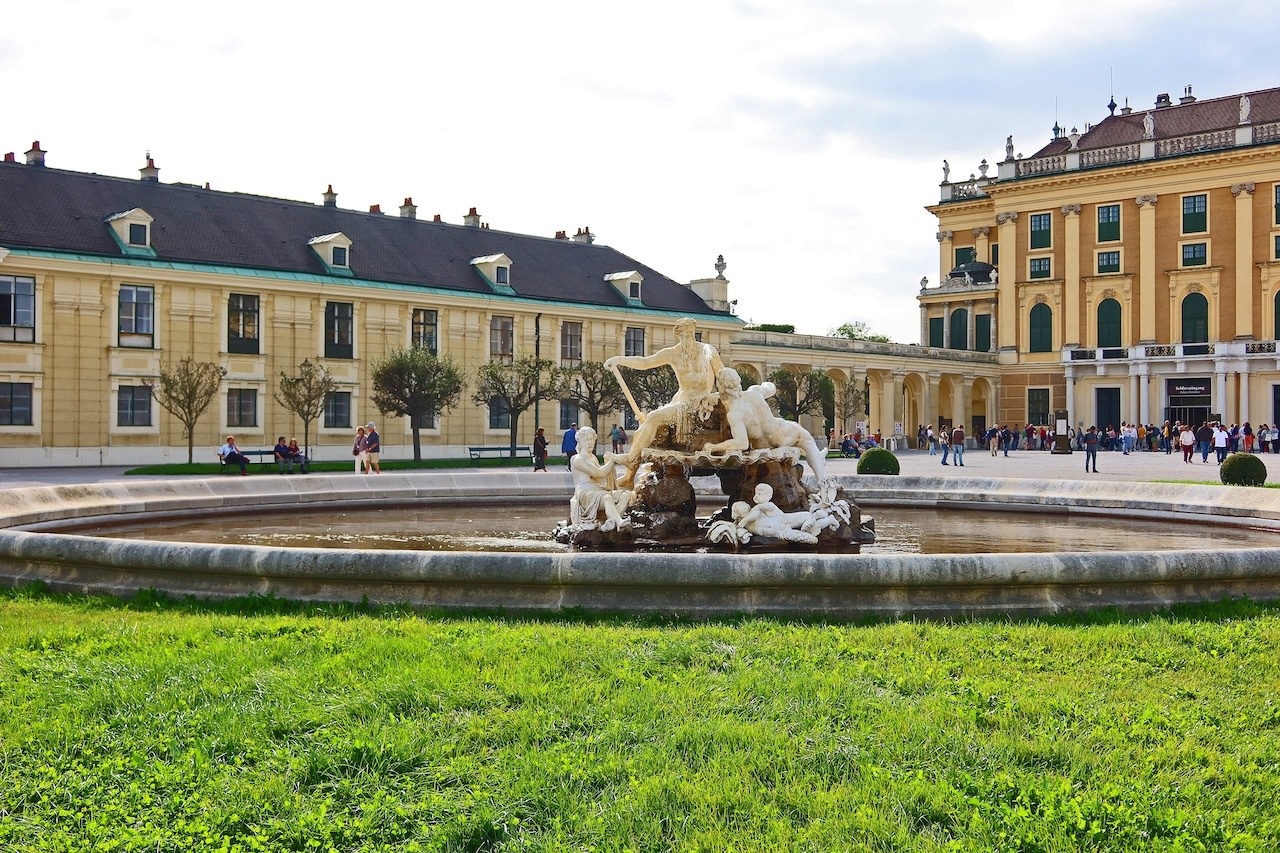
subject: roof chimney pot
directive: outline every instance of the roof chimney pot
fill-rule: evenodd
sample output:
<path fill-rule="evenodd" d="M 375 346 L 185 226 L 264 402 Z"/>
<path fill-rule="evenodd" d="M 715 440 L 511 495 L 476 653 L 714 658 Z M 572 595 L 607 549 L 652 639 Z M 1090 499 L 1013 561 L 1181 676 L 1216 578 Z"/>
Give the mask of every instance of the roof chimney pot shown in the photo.
<path fill-rule="evenodd" d="M 417 207 L 414 205 L 411 197 L 406 197 L 403 204 L 400 208 L 400 216 L 403 218 L 416 219 L 417 215 Z"/>
<path fill-rule="evenodd" d="M 323 196 L 323 205 L 326 207 L 336 207 L 336 200 L 337 194 L 335 193 L 331 184 L 329 184 Z"/>
<path fill-rule="evenodd" d="M 151 182 L 158 182 L 158 177 L 159 169 L 155 165 L 154 161 L 149 152 L 146 153 L 146 165 L 140 169 L 140 180 Z"/>
<path fill-rule="evenodd" d="M 1196 98 L 1192 94 L 1192 86 L 1189 84 L 1185 87 L 1183 96 L 1180 97 L 1179 104 L 1181 105 L 1195 102 Z"/>
<path fill-rule="evenodd" d="M 15 152 L 7 152 L 4 157 L 4 162 L 16 162 Z"/>
<path fill-rule="evenodd" d="M 477 212 L 477 207 L 471 207 L 468 213 L 464 216 L 463 221 L 464 226 L 473 227 L 480 227 L 480 216 Z"/>
<path fill-rule="evenodd" d="M 1155 103 L 1156 108 L 1168 107 L 1172 105 L 1171 99 L 1169 93 L 1162 93 L 1157 96 Z"/>
<path fill-rule="evenodd" d="M 369 207 L 369 213 L 381 215 L 382 213 L 380 206 L 380 204 L 374 204 Z"/>
<path fill-rule="evenodd" d="M 438 222 L 436 223 L 442 222 L 442 215 L 440 214 L 435 214 L 433 217 L 433 222 Z"/>
<path fill-rule="evenodd" d="M 45 156 L 47 152 L 41 149 L 38 139 L 32 143 L 31 149 L 25 152 L 26 160 L 26 164 L 39 167 L 45 167 Z"/>

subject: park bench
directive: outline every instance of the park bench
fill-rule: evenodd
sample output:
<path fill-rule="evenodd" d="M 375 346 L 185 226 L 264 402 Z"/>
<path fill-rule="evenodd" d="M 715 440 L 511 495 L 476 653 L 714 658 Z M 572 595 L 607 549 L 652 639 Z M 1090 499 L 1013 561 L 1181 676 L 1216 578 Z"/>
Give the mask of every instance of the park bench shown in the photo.
<path fill-rule="evenodd" d="M 472 446 L 468 447 L 470 458 L 473 462 L 488 455 L 496 457 L 511 457 L 513 448 L 507 444 L 503 446 Z M 515 446 L 513 455 L 518 458 L 532 458 L 531 446 Z"/>
<path fill-rule="evenodd" d="M 239 452 L 252 460 L 255 456 L 261 469 L 269 470 L 275 463 L 275 459 L 274 450 L 240 450 Z M 230 465 L 218 454 L 219 466 L 219 473 L 225 473 L 236 470 L 238 466 Z"/>

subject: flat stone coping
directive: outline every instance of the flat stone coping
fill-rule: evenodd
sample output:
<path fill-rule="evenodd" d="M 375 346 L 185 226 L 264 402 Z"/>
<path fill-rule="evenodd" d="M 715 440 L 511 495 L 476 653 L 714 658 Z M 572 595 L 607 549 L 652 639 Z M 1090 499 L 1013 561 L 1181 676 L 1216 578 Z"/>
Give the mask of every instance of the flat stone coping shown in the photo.
<path fill-rule="evenodd" d="M 757 613 L 853 618 L 882 615 L 958 616 L 986 613 L 1032 614 L 1110 606 L 1140 610 L 1225 597 L 1280 598 L 1280 537 L 1276 548 L 1194 551 L 963 555 L 865 554 L 475 553 L 284 548 L 108 539 L 57 532 L 90 518 L 132 519 L 144 515 L 192 515 L 271 508 L 520 501 L 567 503 L 573 487 L 566 473 L 457 474 L 434 472 L 359 477 L 322 475 L 125 482 L 0 491 L 0 583 L 14 585 L 39 579 L 57 591 L 130 595 L 151 586 L 175 595 L 226 597 L 256 593 L 311 600 L 362 600 L 425 607 L 552 611 L 571 606 L 600 611 L 659 612 L 687 616 Z M 864 509 L 900 505 L 1063 513 L 1066 523 L 1088 523 L 1070 516 L 1105 515 L 1156 517 L 1178 522 L 1280 529 L 1279 490 L 1152 483 L 862 475 L 839 478 L 851 497 Z"/>

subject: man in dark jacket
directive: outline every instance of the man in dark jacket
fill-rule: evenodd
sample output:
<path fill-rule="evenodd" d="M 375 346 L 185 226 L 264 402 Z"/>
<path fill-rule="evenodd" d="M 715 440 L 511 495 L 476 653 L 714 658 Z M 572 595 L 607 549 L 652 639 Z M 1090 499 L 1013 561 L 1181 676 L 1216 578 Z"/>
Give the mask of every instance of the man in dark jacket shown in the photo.
<path fill-rule="evenodd" d="M 963 467 L 965 433 L 963 428 L 963 424 L 957 424 L 951 435 L 951 450 L 954 464 Z"/>

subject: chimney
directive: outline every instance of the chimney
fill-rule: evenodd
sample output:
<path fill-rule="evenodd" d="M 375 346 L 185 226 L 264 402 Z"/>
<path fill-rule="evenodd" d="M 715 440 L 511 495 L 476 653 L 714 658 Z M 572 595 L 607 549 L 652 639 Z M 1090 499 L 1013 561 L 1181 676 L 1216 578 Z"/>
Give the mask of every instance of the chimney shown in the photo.
<path fill-rule="evenodd" d="M 147 152 L 146 159 L 146 165 L 140 169 L 140 181 L 158 182 L 158 177 L 159 169 L 155 166 L 154 161 L 149 152 Z"/>
<path fill-rule="evenodd" d="M 403 204 L 400 207 L 400 216 L 403 218 L 412 219 L 416 219 L 417 215 L 417 208 L 413 203 L 411 197 L 406 197 Z"/>
<path fill-rule="evenodd" d="M 39 141 L 34 141 L 30 150 L 25 153 L 27 165 L 45 167 L 45 151 L 41 149 Z"/>
<path fill-rule="evenodd" d="M 590 231 L 588 225 L 584 228 L 580 228 L 575 234 L 572 239 L 574 242 L 590 244 L 594 242 L 595 236 Z"/>
<path fill-rule="evenodd" d="M 1178 104 L 1182 105 L 1196 102 L 1196 99 L 1192 94 L 1192 87 L 1189 83 L 1184 90 L 1184 94 L 1180 99 Z"/>
<path fill-rule="evenodd" d="M 4 156 L 4 162 L 16 162 L 15 153 L 13 152 L 7 152 Z"/>
<path fill-rule="evenodd" d="M 381 215 L 382 213 L 380 206 L 380 204 L 372 204 L 369 209 L 369 213 L 374 214 Z"/>
<path fill-rule="evenodd" d="M 463 219 L 463 225 L 470 227 L 479 227 L 480 223 L 480 217 L 475 207 L 471 207 Z"/>
<path fill-rule="evenodd" d="M 568 238 L 567 231 L 561 230 L 555 233 L 554 239 L 559 240 L 567 240 Z"/>
<path fill-rule="evenodd" d="M 1169 93 L 1161 93 L 1156 97 L 1155 108 L 1170 107 L 1172 103 Z"/>
<path fill-rule="evenodd" d="M 440 214 L 435 214 L 433 217 L 433 222 L 439 223 L 442 222 L 442 215 Z"/>
<path fill-rule="evenodd" d="M 1126 96 L 1124 105 L 1121 110 L 1121 114 L 1126 116 L 1132 114 L 1133 110 L 1128 104 L 1128 99 Z"/>
<path fill-rule="evenodd" d="M 330 183 L 323 195 L 323 206 L 328 207 L 336 207 L 336 201 L 337 195 Z"/>

